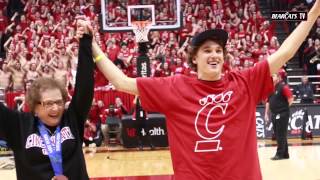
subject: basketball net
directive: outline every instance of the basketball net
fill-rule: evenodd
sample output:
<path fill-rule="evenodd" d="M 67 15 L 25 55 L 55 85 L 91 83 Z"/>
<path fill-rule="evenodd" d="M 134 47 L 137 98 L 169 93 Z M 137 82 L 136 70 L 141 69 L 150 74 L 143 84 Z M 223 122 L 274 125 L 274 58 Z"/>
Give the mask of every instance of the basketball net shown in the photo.
<path fill-rule="evenodd" d="M 151 22 L 149 21 L 134 21 L 132 22 L 131 22 L 133 29 L 134 34 L 135 32 L 135 36 L 136 42 L 140 43 L 141 42 L 146 42 L 150 41 L 148 39 L 148 34 L 150 30 L 151 26 Z"/>

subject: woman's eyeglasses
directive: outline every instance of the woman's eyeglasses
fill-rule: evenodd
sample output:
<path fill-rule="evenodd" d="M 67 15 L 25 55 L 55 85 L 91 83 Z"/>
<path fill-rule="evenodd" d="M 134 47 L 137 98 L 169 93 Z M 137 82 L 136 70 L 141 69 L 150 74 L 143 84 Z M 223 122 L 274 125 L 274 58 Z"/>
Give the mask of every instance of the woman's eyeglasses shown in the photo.
<path fill-rule="evenodd" d="M 60 100 L 51 101 L 53 100 L 51 100 L 39 102 L 39 104 L 40 104 L 46 109 L 50 109 L 55 105 L 56 105 L 60 108 L 64 106 L 65 103 L 64 102 L 61 98 Z"/>

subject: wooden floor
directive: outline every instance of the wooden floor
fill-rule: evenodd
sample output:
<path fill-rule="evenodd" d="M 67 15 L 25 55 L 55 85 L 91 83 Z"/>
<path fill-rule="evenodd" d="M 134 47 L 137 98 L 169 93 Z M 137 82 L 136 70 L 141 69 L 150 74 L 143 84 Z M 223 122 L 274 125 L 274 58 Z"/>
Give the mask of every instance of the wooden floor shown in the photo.
<path fill-rule="evenodd" d="M 156 180 L 173 180 L 172 176 L 173 172 L 171 162 L 171 157 L 169 151 L 165 149 L 150 151 L 151 150 L 138 151 L 134 149 L 126 150 L 117 147 L 109 148 L 103 147 L 105 148 L 88 148 L 84 149 L 88 172 L 90 177 L 94 180 L 145 180 L 149 179 Z M 320 180 L 320 137 L 313 140 L 303 141 L 299 139 L 289 139 L 289 145 L 290 160 L 272 161 L 270 159 L 274 154 L 276 150 L 275 143 L 274 141 L 259 141 L 259 157 L 264 180 Z M 0 169 L 0 175 L 1 179 L 11 180 L 15 180 L 15 169 L 7 170 Z M 9 159 L 6 157 L 0 157 L 0 168 L 5 167 L 4 159 Z"/>

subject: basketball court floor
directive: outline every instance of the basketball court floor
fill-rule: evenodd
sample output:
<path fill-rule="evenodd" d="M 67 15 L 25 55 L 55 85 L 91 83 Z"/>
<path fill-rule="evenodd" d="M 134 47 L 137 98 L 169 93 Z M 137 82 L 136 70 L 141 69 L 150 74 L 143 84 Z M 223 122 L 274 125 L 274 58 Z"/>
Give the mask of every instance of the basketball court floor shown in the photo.
<path fill-rule="evenodd" d="M 113 146 L 111 147 L 89 148 L 84 149 L 88 172 L 91 179 L 94 180 L 173 180 L 173 172 L 171 162 L 171 157 L 168 149 L 157 149 L 152 151 L 147 148 L 143 151 L 139 151 L 136 149 L 125 149 Z M 258 149 L 261 167 L 264 180 L 320 180 L 320 138 L 316 138 L 311 140 L 290 139 L 289 144 L 290 160 L 271 161 L 270 159 L 274 154 L 276 150 L 275 142 L 268 140 L 260 140 Z M 11 180 L 15 180 L 15 170 L 12 158 L 2 153 L 0 160 L 0 175 L 1 179 Z"/>

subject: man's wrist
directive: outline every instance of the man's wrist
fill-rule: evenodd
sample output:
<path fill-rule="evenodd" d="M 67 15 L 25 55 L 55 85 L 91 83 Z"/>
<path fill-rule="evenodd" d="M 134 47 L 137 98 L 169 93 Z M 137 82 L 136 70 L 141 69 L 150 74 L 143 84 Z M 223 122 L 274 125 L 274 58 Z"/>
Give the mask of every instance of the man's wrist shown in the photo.
<path fill-rule="evenodd" d="M 104 54 L 99 54 L 98 56 L 94 57 L 94 62 L 96 63 L 102 60 L 103 60 L 104 56 Z"/>
<path fill-rule="evenodd" d="M 94 41 L 92 41 L 92 51 L 93 57 L 96 57 L 102 53 L 99 53 L 98 48 L 99 50 L 99 48 L 96 42 Z"/>

